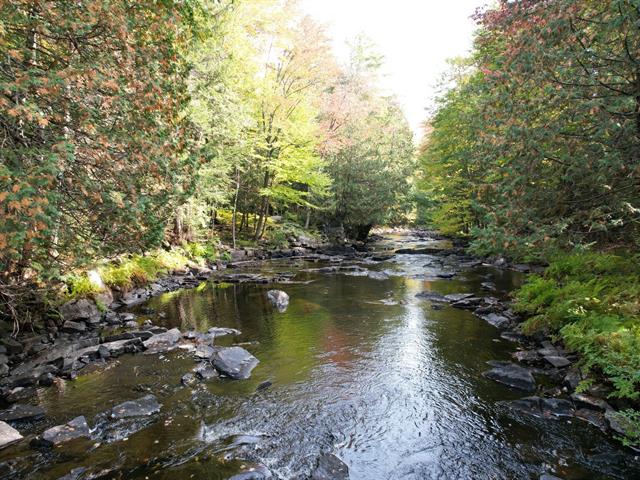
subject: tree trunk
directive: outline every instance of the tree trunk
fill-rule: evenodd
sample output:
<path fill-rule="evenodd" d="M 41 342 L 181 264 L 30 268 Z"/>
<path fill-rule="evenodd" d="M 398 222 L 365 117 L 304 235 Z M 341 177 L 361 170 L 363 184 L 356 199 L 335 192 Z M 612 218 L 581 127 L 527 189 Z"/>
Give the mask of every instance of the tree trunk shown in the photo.
<path fill-rule="evenodd" d="M 265 195 L 263 195 L 259 215 L 258 221 L 256 227 L 254 237 L 254 241 L 258 241 L 262 236 L 266 222 L 266 217 L 268 209 L 269 201 L 268 197 Z M 266 189 L 269 185 L 270 179 L 270 175 L 268 169 L 267 169 L 264 176 L 263 187 Z"/>
<path fill-rule="evenodd" d="M 236 223 L 237 209 L 238 199 L 240 187 L 240 182 L 239 171 L 236 166 L 236 186 L 234 198 L 233 210 L 231 224 L 232 222 L 232 241 L 233 249 L 236 250 Z"/>

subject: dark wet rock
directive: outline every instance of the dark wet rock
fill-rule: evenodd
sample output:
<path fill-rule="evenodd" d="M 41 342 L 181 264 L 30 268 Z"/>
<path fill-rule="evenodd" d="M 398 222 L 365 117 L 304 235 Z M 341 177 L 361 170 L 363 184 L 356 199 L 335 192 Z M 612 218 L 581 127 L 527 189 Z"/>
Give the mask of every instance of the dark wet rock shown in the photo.
<path fill-rule="evenodd" d="M 332 454 L 324 454 L 318 459 L 318 463 L 316 468 L 311 475 L 311 480 L 349 480 L 349 470 L 346 464 L 343 462 L 336 456 Z"/>
<path fill-rule="evenodd" d="M 271 279 L 260 274 L 242 273 L 238 273 L 236 274 L 225 274 L 220 276 L 216 278 L 216 280 L 225 282 L 230 283 L 250 283 L 265 284 L 270 283 Z"/>
<path fill-rule="evenodd" d="M 540 357 L 535 350 L 523 350 L 512 353 L 512 357 L 519 362 L 529 364 L 535 364 L 540 361 Z"/>
<path fill-rule="evenodd" d="M 605 419 L 612 431 L 624 437 L 631 436 L 637 432 L 636 428 L 632 421 L 626 418 L 619 413 L 613 410 L 607 410 L 604 414 Z"/>
<path fill-rule="evenodd" d="M 406 248 L 398 249 L 394 252 L 397 254 L 420 255 L 428 254 L 431 255 L 435 255 L 442 254 L 447 252 L 447 250 L 438 248 L 428 247 L 423 248 Z"/>
<path fill-rule="evenodd" d="M 564 480 L 559 477 L 549 474 L 544 474 L 539 477 L 539 480 Z"/>
<path fill-rule="evenodd" d="M 578 368 L 573 368 L 568 371 L 563 380 L 563 384 L 571 390 L 575 390 L 579 384 L 583 380 L 583 376 Z"/>
<path fill-rule="evenodd" d="M 147 416 L 159 412 L 161 407 L 154 395 L 150 394 L 135 400 L 124 402 L 112 408 L 111 413 L 111 418 L 118 419 L 140 416 Z"/>
<path fill-rule="evenodd" d="M 33 444 L 40 446 L 55 446 L 82 437 L 90 437 L 91 432 L 84 416 L 79 416 L 65 424 L 53 427 L 47 430 L 39 437 L 33 440 Z"/>
<path fill-rule="evenodd" d="M 561 356 L 553 355 L 547 355 L 543 357 L 546 361 L 554 367 L 557 368 L 563 368 L 569 366 L 572 362 L 565 357 Z"/>
<path fill-rule="evenodd" d="M 507 406 L 515 410 L 532 415 L 537 416 L 541 416 L 542 413 L 540 403 L 540 397 L 536 396 L 532 396 L 530 397 L 526 397 L 507 402 L 505 402 Z"/>
<path fill-rule="evenodd" d="M 454 278 L 456 274 L 453 272 L 441 272 L 436 274 L 436 277 L 443 279 L 449 279 Z"/>
<path fill-rule="evenodd" d="M 188 387 L 192 387 L 196 385 L 197 381 L 196 376 L 192 373 L 185 373 L 181 378 L 181 384 Z"/>
<path fill-rule="evenodd" d="M 23 344 L 13 338 L 9 337 L 4 338 L 0 339 L 0 344 L 7 350 L 3 353 L 8 353 L 10 356 L 20 354 L 23 350 Z"/>
<path fill-rule="evenodd" d="M 132 306 L 141 303 L 145 301 L 150 297 L 149 292 L 145 289 L 139 288 L 125 294 L 118 300 L 126 306 Z"/>
<path fill-rule="evenodd" d="M 217 327 L 213 327 L 208 330 L 208 333 L 214 335 L 214 337 L 217 337 L 229 335 L 240 335 L 241 333 L 239 330 L 231 328 Z"/>
<path fill-rule="evenodd" d="M 514 388 L 526 391 L 534 391 L 536 388 L 535 380 L 530 371 L 518 365 L 506 362 L 502 364 L 494 366 L 494 368 L 483 373 L 485 377 L 508 386 Z"/>
<path fill-rule="evenodd" d="M 177 328 L 172 329 L 167 331 L 167 332 L 155 335 L 148 339 L 143 342 L 145 347 L 151 350 L 151 353 L 155 353 L 159 351 L 167 350 L 173 348 L 182 337 L 181 331 Z"/>
<path fill-rule="evenodd" d="M 125 327 L 131 329 L 136 329 L 140 326 L 139 325 L 135 320 L 128 320 L 130 321 L 126 321 L 124 324 Z"/>
<path fill-rule="evenodd" d="M 289 303 L 289 296 L 286 292 L 279 290 L 269 290 L 266 294 L 269 301 L 275 307 L 281 312 L 285 311 Z"/>
<path fill-rule="evenodd" d="M 604 400 L 600 398 L 591 395 L 580 393 L 571 393 L 571 398 L 576 405 L 581 408 L 585 408 L 599 411 L 604 412 L 613 408 Z"/>
<path fill-rule="evenodd" d="M 547 416 L 564 417 L 572 417 L 574 414 L 574 409 L 573 404 L 569 401 L 564 399 L 552 398 L 541 398 L 540 403 L 541 408 L 543 415 Z"/>
<path fill-rule="evenodd" d="M 72 469 L 69 473 L 63 476 L 58 478 L 58 480 L 81 480 L 81 479 L 83 475 L 87 470 L 87 468 L 83 467 L 79 467 Z"/>
<path fill-rule="evenodd" d="M 233 379 L 245 379 L 249 378 L 252 370 L 260 361 L 252 355 L 246 350 L 240 347 L 235 346 L 233 347 L 218 348 L 212 356 L 211 359 L 213 365 L 220 373 L 224 374 Z"/>
<path fill-rule="evenodd" d="M 603 413 L 587 408 L 581 408 L 575 411 L 575 417 L 584 421 L 604 431 L 607 427 L 607 423 Z"/>
<path fill-rule="evenodd" d="M 419 292 L 415 297 L 422 298 L 429 300 L 433 302 L 445 302 L 447 301 L 444 295 L 440 294 L 436 292 L 429 291 L 425 291 L 423 292 Z"/>
<path fill-rule="evenodd" d="M 30 400 L 35 397 L 37 393 L 35 387 L 16 387 L 11 389 L 2 390 L 2 397 L 5 402 L 9 403 L 13 403 L 25 400 Z"/>
<path fill-rule="evenodd" d="M 453 302 L 451 305 L 456 308 L 468 310 L 474 310 L 482 303 L 482 298 L 470 296 L 472 297 L 465 298 L 458 301 Z"/>
<path fill-rule="evenodd" d="M 522 343 L 526 341 L 526 336 L 523 334 L 518 332 L 510 331 L 505 331 L 500 334 L 500 338 L 512 342 Z"/>
<path fill-rule="evenodd" d="M 217 371 L 208 363 L 203 363 L 197 366 L 194 370 L 197 377 L 204 381 L 211 380 L 218 377 Z"/>
<path fill-rule="evenodd" d="M 58 368 L 53 365 L 40 365 L 26 369 L 21 366 L 15 369 L 11 373 L 11 375 L 1 380 L 0 385 L 10 387 L 8 388 L 20 387 L 24 387 L 41 384 L 41 380 L 48 378 L 49 374 L 57 372 Z"/>
<path fill-rule="evenodd" d="M 64 322 L 60 330 L 67 333 L 84 333 L 87 328 L 85 323 L 80 321 L 74 321 L 68 320 Z"/>
<path fill-rule="evenodd" d="M 272 474 L 269 469 L 263 466 L 256 466 L 246 471 L 232 476 L 227 480 L 264 480 L 272 478 Z"/>
<path fill-rule="evenodd" d="M 444 300 L 448 302 L 453 303 L 461 301 L 474 296 L 473 294 L 469 293 L 458 293 L 454 294 L 449 294 L 444 296 Z"/>
<path fill-rule="evenodd" d="M 0 449 L 4 448 L 22 439 L 23 437 L 18 431 L 3 421 L 0 421 Z"/>
<path fill-rule="evenodd" d="M 108 351 L 110 356 L 115 357 L 119 356 L 125 353 L 134 353 L 141 350 L 145 349 L 142 339 L 138 337 L 133 338 L 110 342 L 100 345 L 99 349 L 102 348 Z"/>
<path fill-rule="evenodd" d="M 195 356 L 198 358 L 204 359 L 208 359 L 212 356 L 214 352 L 214 348 L 208 345 L 201 344 L 203 345 L 197 345 L 195 352 Z"/>
<path fill-rule="evenodd" d="M 262 382 L 256 387 L 256 391 L 260 391 L 265 390 L 272 386 L 273 385 L 272 381 L 267 380 Z"/>
<path fill-rule="evenodd" d="M 494 313 L 487 314 L 478 316 L 491 325 L 497 328 L 505 328 L 510 325 L 510 320 L 505 316 Z"/>
<path fill-rule="evenodd" d="M 66 303 L 59 308 L 60 314 L 63 320 L 68 321 L 86 320 L 92 318 L 99 318 L 101 315 L 95 303 L 88 299 L 83 298 Z"/>
<path fill-rule="evenodd" d="M 44 418 L 45 414 L 45 410 L 41 407 L 28 404 L 14 404 L 8 409 L 0 411 L 0 421 L 9 422 L 16 422 L 35 421 Z"/>

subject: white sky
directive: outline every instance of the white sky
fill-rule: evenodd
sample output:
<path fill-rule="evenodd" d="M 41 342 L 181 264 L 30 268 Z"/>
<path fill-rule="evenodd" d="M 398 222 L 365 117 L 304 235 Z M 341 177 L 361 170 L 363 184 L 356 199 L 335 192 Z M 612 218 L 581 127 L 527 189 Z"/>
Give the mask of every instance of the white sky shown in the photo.
<path fill-rule="evenodd" d="M 385 88 L 397 96 L 418 139 L 421 134 L 421 125 L 427 115 L 425 109 L 431 105 L 438 79 L 446 69 L 446 59 L 464 55 L 470 50 L 475 24 L 470 17 L 478 7 L 484 6 L 489 0 L 301 0 L 302 9 L 319 22 L 327 25 L 327 33 L 333 39 L 335 52 L 340 60 L 346 60 L 348 50 L 345 43 L 362 33 L 371 38 L 385 58 Z"/>

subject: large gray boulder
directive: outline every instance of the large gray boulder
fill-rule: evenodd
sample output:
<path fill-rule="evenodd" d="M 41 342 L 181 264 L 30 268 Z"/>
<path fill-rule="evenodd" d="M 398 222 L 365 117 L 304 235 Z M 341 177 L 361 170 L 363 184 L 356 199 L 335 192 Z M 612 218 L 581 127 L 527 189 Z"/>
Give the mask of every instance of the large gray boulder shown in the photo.
<path fill-rule="evenodd" d="M 18 431 L 3 421 L 0 421 L 0 449 L 5 447 L 22 439 L 23 437 Z"/>
<path fill-rule="evenodd" d="M 249 378 L 252 370 L 260 361 L 252 355 L 246 350 L 240 347 L 234 347 L 225 347 L 216 349 L 211 358 L 212 365 L 221 373 L 233 379 L 239 380 Z"/>
<path fill-rule="evenodd" d="M 144 346 L 148 349 L 150 349 L 150 353 L 166 350 L 173 348 L 182 338 L 182 334 L 178 328 L 174 328 L 168 331 L 154 336 L 144 341 Z"/>
<path fill-rule="evenodd" d="M 70 321 L 85 320 L 100 316 L 101 315 L 95 303 L 88 299 L 84 299 L 84 298 L 65 303 L 59 309 L 61 316 L 64 321 Z"/>
<path fill-rule="evenodd" d="M 483 373 L 485 377 L 513 388 L 525 391 L 535 391 L 536 387 L 535 379 L 529 370 L 518 365 L 508 362 L 494 362 L 493 364 L 494 368 Z"/>

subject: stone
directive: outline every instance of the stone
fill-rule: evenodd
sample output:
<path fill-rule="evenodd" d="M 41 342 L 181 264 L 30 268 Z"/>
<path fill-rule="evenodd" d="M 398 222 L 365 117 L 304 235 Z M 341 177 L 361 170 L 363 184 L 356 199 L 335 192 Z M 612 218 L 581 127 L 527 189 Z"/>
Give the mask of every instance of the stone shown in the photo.
<path fill-rule="evenodd" d="M 574 411 L 573 404 L 569 401 L 564 399 L 552 398 L 541 398 L 540 402 L 541 410 L 545 416 L 566 417 L 571 417 L 574 415 Z"/>
<path fill-rule="evenodd" d="M 347 465 L 336 456 L 332 454 L 323 454 L 318 460 L 317 466 L 311 476 L 311 480 L 349 480 L 349 470 Z"/>
<path fill-rule="evenodd" d="M 253 467 L 246 471 L 232 476 L 227 480 L 264 480 L 272 478 L 272 474 L 270 470 L 260 464 L 259 466 Z"/>
<path fill-rule="evenodd" d="M 83 474 L 87 471 L 87 468 L 83 467 L 79 467 L 72 469 L 69 473 L 57 479 L 60 480 L 79 480 L 81 479 Z"/>
<path fill-rule="evenodd" d="M 153 351 L 157 351 L 165 349 L 170 349 L 182 338 L 182 334 L 178 328 L 174 328 L 166 332 L 156 335 L 155 335 L 148 339 L 143 342 L 145 347 Z"/>
<path fill-rule="evenodd" d="M 557 477 L 553 475 L 545 473 L 546 474 L 542 474 L 539 478 L 539 480 L 563 480 L 559 477 Z"/>
<path fill-rule="evenodd" d="M 5 392 L 4 390 L 2 394 L 4 400 L 8 403 L 13 403 L 18 402 L 24 400 L 30 400 L 35 397 L 37 393 L 35 387 L 15 387 L 17 388 L 10 389 Z"/>
<path fill-rule="evenodd" d="M 496 284 L 492 282 L 482 282 L 480 285 L 482 290 L 489 291 L 496 291 L 497 289 Z"/>
<path fill-rule="evenodd" d="M 195 356 L 198 358 L 204 359 L 208 359 L 212 356 L 214 352 L 214 348 L 208 345 L 201 344 L 196 347 Z"/>
<path fill-rule="evenodd" d="M 480 318 L 484 320 L 491 325 L 497 328 L 504 328 L 509 325 L 510 321 L 507 317 L 494 313 L 490 313 L 485 315 L 481 315 Z"/>
<path fill-rule="evenodd" d="M 607 427 L 607 423 L 604 416 L 601 412 L 586 408 L 582 408 L 575 411 L 575 417 L 580 419 L 604 431 Z"/>
<path fill-rule="evenodd" d="M 215 337 L 225 336 L 230 335 L 240 335 L 241 333 L 239 330 L 231 328 L 217 327 L 213 327 L 208 330 L 209 335 L 210 334 L 211 334 Z"/>
<path fill-rule="evenodd" d="M 535 379 L 534 378 L 530 371 L 518 365 L 507 362 L 483 373 L 485 377 L 508 386 L 514 388 L 526 391 L 535 391 L 536 387 Z"/>
<path fill-rule="evenodd" d="M 3 353 L 7 353 L 10 355 L 16 355 L 22 352 L 24 347 L 21 343 L 11 337 L 8 337 L 0 339 L 0 344 L 5 347 L 6 351 Z"/>
<path fill-rule="evenodd" d="M 185 373 L 181 378 L 181 384 L 188 387 L 192 387 L 196 385 L 197 381 L 196 376 L 192 373 Z"/>
<path fill-rule="evenodd" d="M 27 404 L 15 404 L 5 410 L 0 411 L 0 421 L 9 422 L 16 422 L 35 421 L 44 418 L 45 414 L 45 410 L 41 407 Z"/>
<path fill-rule="evenodd" d="M 88 299 L 83 298 L 63 304 L 59 309 L 62 319 L 66 321 L 73 321 L 84 320 L 96 317 L 100 317 L 101 315 L 95 303 Z"/>
<path fill-rule="evenodd" d="M 578 368 L 573 368 L 568 371 L 563 380 L 563 384 L 571 390 L 575 390 L 579 384 L 583 379 L 581 372 Z"/>
<path fill-rule="evenodd" d="M 444 296 L 444 300 L 448 302 L 453 303 L 473 297 L 474 295 L 470 293 L 457 293 L 455 294 L 449 294 Z"/>
<path fill-rule="evenodd" d="M 4 448 L 22 439 L 23 437 L 18 431 L 3 421 L 0 421 L 0 449 Z"/>
<path fill-rule="evenodd" d="M 604 412 L 613 408 L 604 400 L 587 394 L 579 393 L 571 393 L 571 398 L 578 407 L 590 409 L 599 411 Z"/>
<path fill-rule="evenodd" d="M 512 357 L 522 363 L 530 364 L 534 364 L 539 362 L 540 358 L 538 354 L 535 350 L 523 350 L 512 353 Z"/>
<path fill-rule="evenodd" d="M 51 447 L 79 438 L 86 437 L 90 437 L 91 432 L 84 416 L 79 416 L 65 424 L 53 427 L 47 430 L 38 438 L 33 441 L 35 445 Z"/>
<path fill-rule="evenodd" d="M 194 370 L 196 376 L 202 380 L 211 380 L 218 377 L 218 373 L 213 367 L 213 366 L 208 363 L 204 363 L 197 366 Z"/>
<path fill-rule="evenodd" d="M 507 402 L 506 401 L 506 405 L 513 409 L 532 415 L 537 416 L 541 416 L 542 413 L 540 403 L 540 397 L 536 396 L 531 396 Z"/>
<path fill-rule="evenodd" d="M 132 306 L 145 301 L 148 299 L 149 295 L 146 289 L 140 288 L 135 290 L 134 290 L 125 294 L 119 299 L 121 303 L 127 306 Z"/>
<path fill-rule="evenodd" d="M 218 348 L 211 357 L 211 361 L 214 367 L 221 373 L 233 379 L 239 380 L 249 378 L 252 370 L 260 361 L 252 355 L 246 350 L 240 347 L 234 347 Z"/>
<path fill-rule="evenodd" d="M 521 333 L 512 331 L 505 331 L 500 334 L 500 338 L 501 338 L 508 341 L 520 343 L 524 342 L 526 340 L 526 336 Z"/>
<path fill-rule="evenodd" d="M 436 292 L 429 291 L 425 291 L 423 292 L 419 292 L 415 297 L 422 298 L 429 300 L 433 302 L 443 302 L 447 301 L 444 295 L 440 294 Z"/>
<path fill-rule="evenodd" d="M 390 278 L 389 276 L 390 275 L 385 272 L 381 271 L 369 271 L 367 275 L 369 279 L 370 278 L 374 280 L 378 280 L 381 281 L 386 280 Z"/>
<path fill-rule="evenodd" d="M 443 279 L 449 279 L 454 278 L 456 274 L 452 272 L 441 272 L 436 274 L 436 277 Z"/>
<path fill-rule="evenodd" d="M 262 382 L 256 387 L 256 391 L 262 391 L 267 389 L 273 385 L 273 382 L 269 380 L 267 380 Z"/>
<path fill-rule="evenodd" d="M 85 322 L 78 321 L 66 320 L 62 326 L 61 331 L 68 333 L 81 333 L 85 332 L 87 328 Z"/>
<path fill-rule="evenodd" d="M 546 361 L 554 367 L 557 368 L 563 368 L 569 366 L 572 362 L 565 357 L 561 356 L 553 355 L 547 355 L 543 357 Z"/>
<path fill-rule="evenodd" d="M 112 408 L 111 413 L 111 418 L 118 419 L 141 416 L 147 416 L 159 412 L 161 408 L 161 404 L 158 403 L 157 399 L 154 395 L 150 394 L 138 399 L 124 402 Z"/>
<path fill-rule="evenodd" d="M 269 290 L 266 295 L 271 304 L 275 307 L 278 311 L 283 312 L 287 309 L 289 302 L 289 297 L 287 293 L 283 291 L 279 290 Z"/>

